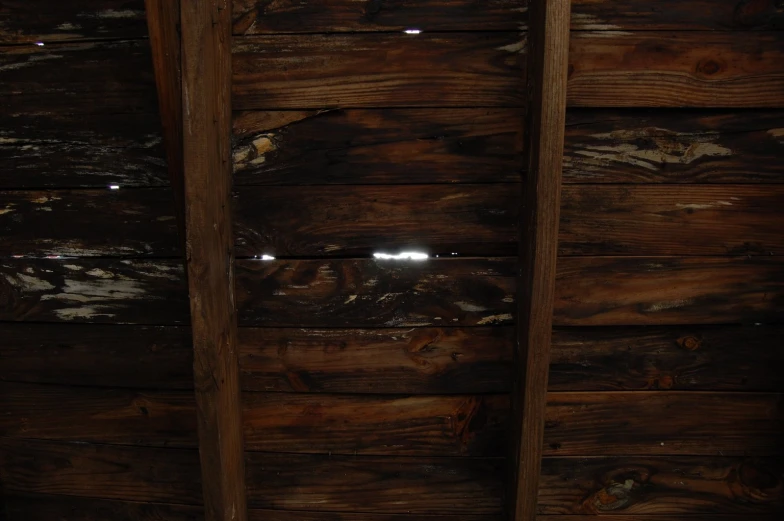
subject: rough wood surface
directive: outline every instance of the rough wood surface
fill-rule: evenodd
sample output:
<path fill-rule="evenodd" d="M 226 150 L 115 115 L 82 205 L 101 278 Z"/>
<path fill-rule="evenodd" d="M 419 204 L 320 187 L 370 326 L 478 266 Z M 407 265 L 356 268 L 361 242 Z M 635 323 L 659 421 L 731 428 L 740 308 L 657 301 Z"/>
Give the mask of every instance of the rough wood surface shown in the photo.
<path fill-rule="evenodd" d="M 571 37 L 568 91 L 568 103 L 573 106 L 612 107 L 637 107 L 652 106 L 677 107 L 784 107 L 784 73 L 780 65 L 784 59 L 784 32 L 749 33 L 739 36 L 731 32 L 682 32 L 639 32 L 622 34 L 610 32 L 574 32 Z"/>
<path fill-rule="evenodd" d="M 232 101 L 236 110 L 272 108 L 279 109 L 426 106 L 521 106 L 524 101 L 522 86 L 525 78 L 524 61 L 525 43 L 524 36 L 516 33 L 408 34 L 351 34 L 237 37 L 233 47 L 233 62 Z"/>
<path fill-rule="evenodd" d="M 511 391 L 513 335 L 513 327 L 442 328 L 380 329 L 336 329 L 240 328 L 238 334 L 239 359 L 243 389 L 262 391 L 412 394 L 504 393 Z"/>
<path fill-rule="evenodd" d="M 781 205 L 784 200 L 784 187 L 777 185 L 748 186 L 744 185 L 706 186 L 663 185 L 647 186 L 570 185 L 563 189 L 559 235 L 559 255 L 782 255 L 784 251 L 784 238 L 780 221 L 784 214 Z"/>
<path fill-rule="evenodd" d="M 565 140 L 564 183 L 784 183 L 784 166 L 778 159 L 784 155 L 784 112 L 777 110 L 742 110 L 624 109 L 618 110 L 572 109 L 567 112 L 567 124 Z M 690 2 L 678 2 L 686 6 Z"/>
<path fill-rule="evenodd" d="M 660 390 L 784 391 L 784 349 L 779 348 L 780 339 L 784 337 L 784 326 L 700 326 L 688 325 L 671 327 L 558 328 L 553 332 L 549 385 L 550 391 Z"/>
<path fill-rule="evenodd" d="M 203 509 L 198 506 L 160 503 L 123 501 L 40 494 L 15 494 L 5 498 L 5 506 L 8 521 L 131 521 L 199 521 L 203 519 Z"/>
<path fill-rule="evenodd" d="M 631 257 L 623 258 L 601 257 L 565 257 L 559 259 L 554 316 L 555 325 L 631 325 L 777 323 L 784 319 L 784 266 L 778 257 L 731 258 L 691 257 Z"/>

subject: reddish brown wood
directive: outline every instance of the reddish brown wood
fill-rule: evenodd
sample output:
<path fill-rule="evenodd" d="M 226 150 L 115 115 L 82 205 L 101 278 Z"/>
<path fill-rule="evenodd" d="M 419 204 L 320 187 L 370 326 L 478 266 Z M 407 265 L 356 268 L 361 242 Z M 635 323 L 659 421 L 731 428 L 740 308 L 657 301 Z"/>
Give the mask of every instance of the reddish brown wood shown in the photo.
<path fill-rule="evenodd" d="M 8 521 L 101 521 L 109 520 L 116 521 L 198 521 L 203 519 L 203 509 L 199 506 L 146 502 L 138 502 L 111 500 L 40 494 L 16 494 L 5 498 L 5 504 Z"/>

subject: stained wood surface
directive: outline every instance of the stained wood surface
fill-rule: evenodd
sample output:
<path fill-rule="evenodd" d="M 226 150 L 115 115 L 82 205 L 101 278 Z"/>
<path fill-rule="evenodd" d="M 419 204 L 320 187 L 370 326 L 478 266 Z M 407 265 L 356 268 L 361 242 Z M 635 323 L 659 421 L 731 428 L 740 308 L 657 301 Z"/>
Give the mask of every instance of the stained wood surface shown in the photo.
<path fill-rule="evenodd" d="M 492 325 L 512 324 L 514 300 L 514 259 L 465 259 L 429 259 L 425 261 L 379 261 L 371 259 L 347 260 L 295 260 L 285 261 L 237 260 L 236 296 L 240 323 L 244 325 L 307 327 L 384 327 Z"/>
<path fill-rule="evenodd" d="M 778 258 L 758 257 L 740 259 L 708 257 L 633 257 L 623 258 L 601 257 L 565 257 L 559 259 L 554 316 L 555 325 L 631 325 L 777 323 L 784 319 L 784 267 Z"/>
<path fill-rule="evenodd" d="M 431 254 L 492 255 L 513 255 L 517 249 L 516 226 L 520 184 L 485 185 L 436 186 L 430 185 L 395 186 L 280 187 L 240 188 L 234 197 L 237 256 L 252 256 L 261 254 L 302 257 L 371 255 L 375 252 L 424 251 Z"/>
<path fill-rule="evenodd" d="M 273 452 L 306 453 L 315 454 L 441 456 L 503 456 L 506 451 L 506 436 L 509 426 L 509 400 L 507 395 L 403 396 L 320 395 L 281 393 L 256 393 L 244 392 L 243 396 L 245 441 L 247 450 Z"/>
<path fill-rule="evenodd" d="M 781 232 L 782 202 L 784 198 L 784 187 L 767 185 L 686 186 L 680 185 L 646 186 L 570 185 L 563 190 L 559 239 L 559 255 L 781 255 L 784 251 L 784 236 Z"/>
<path fill-rule="evenodd" d="M 753 110 L 731 111 L 725 110 L 639 109 L 606 110 L 596 109 L 571 109 L 567 113 L 563 183 L 784 183 L 784 167 L 778 159 L 784 154 L 784 112 L 777 110 Z M 692 2 L 678 2 L 689 6 Z"/>
<path fill-rule="evenodd" d="M 518 182 L 523 165 L 522 150 L 522 112 L 517 109 L 374 109 L 318 111 L 250 111 L 235 113 L 233 125 L 234 138 L 233 153 L 234 177 L 236 185 L 369 184 Z"/>
<path fill-rule="evenodd" d="M 742 36 L 727 32 L 698 32 L 689 31 L 621 34 L 609 32 L 576 32 L 571 35 L 568 103 L 573 106 L 614 107 L 781 107 L 784 103 L 784 74 L 780 65 L 784 58 L 784 34 L 779 32 L 749 33 Z"/>
<path fill-rule="evenodd" d="M 756 519 L 757 515 L 780 514 L 784 509 L 784 489 L 781 458 L 750 459 L 723 457 L 634 457 L 602 458 L 547 458 L 543 459 L 538 511 L 540 515 L 580 514 L 585 515 L 604 514 L 620 521 L 625 519 L 623 515 L 632 516 L 637 521 L 639 515 L 670 515 L 679 520 L 695 515 L 739 514 L 744 519 Z"/>
<path fill-rule="evenodd" d="M 198 521 L 203 518 L 203 509 L 197 506 L 159 503 L 123 501 L 39 494 L 21 494 L 5 497 L 5 506 L 8 521 L 51 521 L 55 519 L 59 521 L 101 521 L 109 519 L 113 521 Z"/>
<path fill-rule="evenodd" d="M 190 329 L 183 327 L 161 327 L 82 324 L 46 324 L 0 323 L 0 336 L 4 339 L 1 351 L 0 380 L 8 382 L 18 382 L 146 389 L 192 389 L 193 385 Z"/>
<path fill-rule="evenodd" d="M 503 393 L 511 391 L 513 332 L 511 327 L 445 328 L 379 329 L 319 329 L 263 328 L 240 328 L 238 332 L 239 361 L 243 389 L 259 391 L 418 394 Z"/>
<path fill-rule="evenodd" d="M 521 87 L 524 77 L 524 36 L 516 33 L 467 33 L 456 35 L 430 34 L 410 35 L 401 33 L 367 35 L 362 33 L 350 35 L 290 35 L 245 37 L 236 39 L 233 46 L 232 104 L 235 110 L 274 108 L 279 109 L 426 106 L 458 107 L 463 106 L 521 106 L 524 100 Z"/>
<path fill-rule="evenodd" d="M 664 390 L 783 391 L 784 351 L 779 346 L 784 330 L 781 326 L 701 326 L 688 325 L 675 327 L 607 328 L 557 328 L 553 334 L 549 381 L 549 390 L 554 391 Z"/>
<path fill-rule="evenodd" d="M 394 514 L 481 514 L 500 515 L 502 507 L 501 499 L 503 492 L 501 480 L 504 474 L 503 461 L 499 459 L 401 457 L 391 458 L 354 456 L 304 455 L 248 453 L 247 458 L 249 507 L 288 510 L 308 510 Z"/>

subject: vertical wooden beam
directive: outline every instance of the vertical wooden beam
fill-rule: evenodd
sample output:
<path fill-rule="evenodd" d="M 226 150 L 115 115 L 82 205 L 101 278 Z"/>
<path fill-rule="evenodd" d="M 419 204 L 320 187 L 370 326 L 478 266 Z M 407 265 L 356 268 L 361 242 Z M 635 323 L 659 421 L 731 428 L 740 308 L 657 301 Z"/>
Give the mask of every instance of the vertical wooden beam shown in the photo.
<path fill-rule="evenodd" d="M 230 88 L 231 76 L 231 0 L 188 0 L 181 2 L 184 182 L 186 210 L 186 251 L 194 352 L 194 381 L 196 393 L 200 458 L 202 471 L 205 517 L 207 521 L 246 521 L 247 513 L 239 380 L 236 346 L 236 314 L 234 298 L 234 262 L 231 214 L 231 165 L 230 156 L 231 110 Z"/>
<path fill-rule="evenodd" d="M 531 0 L 529 4 L 528 99 L 528 146 L 529 168 L 523 184 L 523 204 L 520 214 L 520 273 L 518 284 L 518 365 L 520 369 L 514 400 L 517 425 L 515 468 L 510 515 L 512 521 L 535 521 L 539 477 L 541 464 L 554 295 L 560 202 L 560 191 L 564 136 L 569 39 L 570 0 Z"/>

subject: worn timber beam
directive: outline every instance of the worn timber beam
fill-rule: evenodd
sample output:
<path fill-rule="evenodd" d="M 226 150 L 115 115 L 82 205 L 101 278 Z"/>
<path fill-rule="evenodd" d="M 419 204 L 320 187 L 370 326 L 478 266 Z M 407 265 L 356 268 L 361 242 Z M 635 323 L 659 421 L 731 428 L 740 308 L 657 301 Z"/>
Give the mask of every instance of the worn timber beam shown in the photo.
<path fill-rule="evenodd" d="M 528 131 L 529 168 L 523 184 L 523 203 L 520 214 L 520 273 L 518 287 L 518 359 L 519 374 L 514 395 L 514 408 L 516 416 L 515 461 L 510 510 L 511 521 L 535 521 L 542 452 L 555 282 L 562 164 L 564 143 L 570 12 L 570 0 L 531 0 L 529 4 Z"/>
<path fill-rule="evenodd" d="M 230 149 L 231 115 L 230 83 L 231 79 L 231 0 L 188 0 L 181 2 L 184 186 L 186 213 L 186 252 L 194 354 L 194 383 L 196 396 L 200 459 L 202 474 L 205 514 L 206 521 L 245 521 L 247 516 L 240 394 L 236 345 L 237 331 L 234 292 L 234 260 L 231 215 L 231 172 Z"/>

